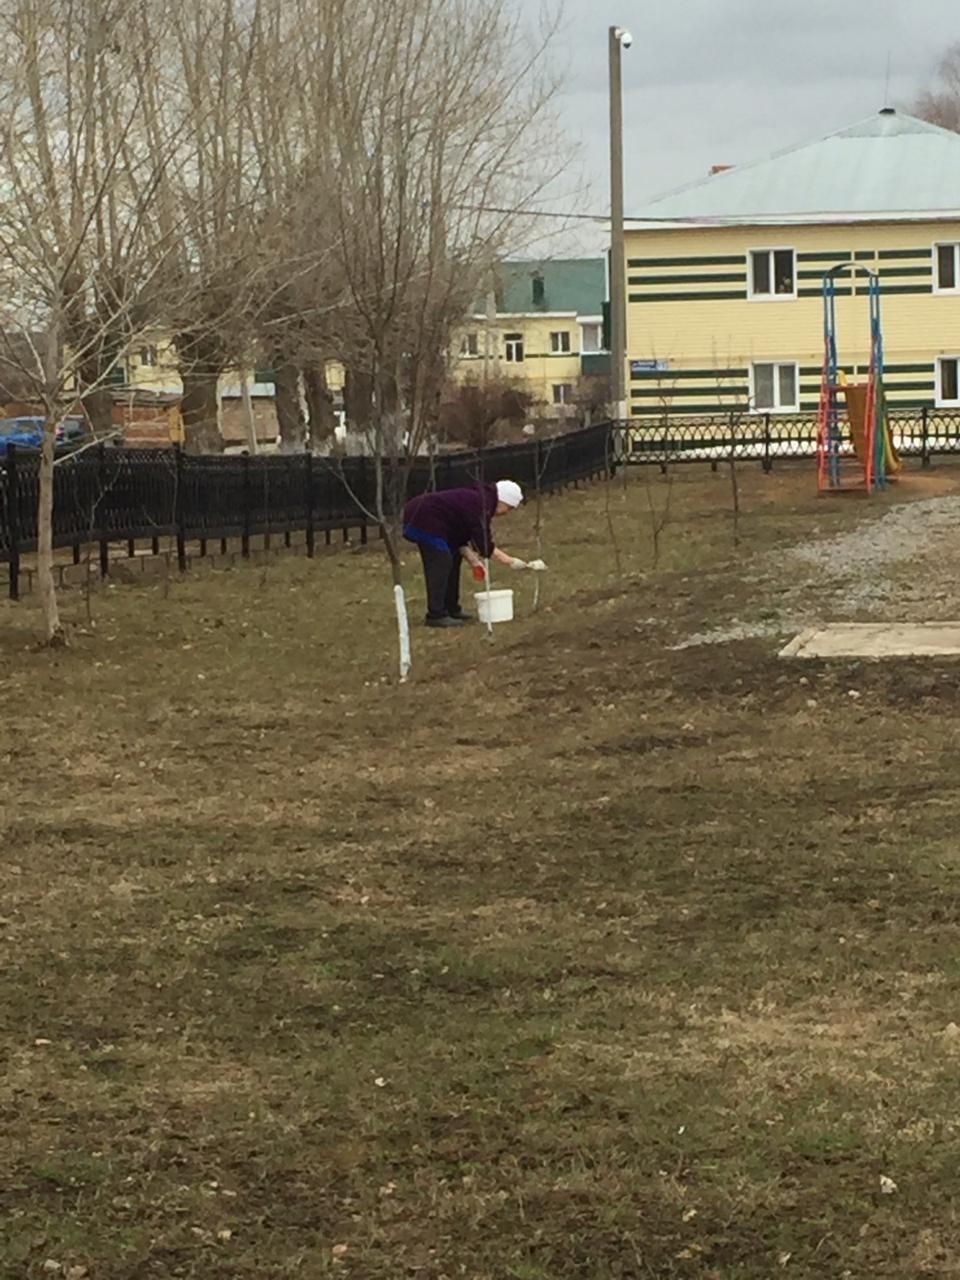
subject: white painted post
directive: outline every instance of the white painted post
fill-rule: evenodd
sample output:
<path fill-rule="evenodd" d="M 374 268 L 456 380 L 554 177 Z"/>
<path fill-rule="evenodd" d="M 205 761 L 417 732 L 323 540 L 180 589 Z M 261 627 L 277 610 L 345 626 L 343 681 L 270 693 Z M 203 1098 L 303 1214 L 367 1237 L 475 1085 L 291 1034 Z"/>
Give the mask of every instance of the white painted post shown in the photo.
<path fill-rule="evenodd" d="M 411 654 L 409 620 L 406 606 L 404 588 L 398 584 L 393 587 L 398 629 L 400 683 L 406 683 L 411 667 Z"/>

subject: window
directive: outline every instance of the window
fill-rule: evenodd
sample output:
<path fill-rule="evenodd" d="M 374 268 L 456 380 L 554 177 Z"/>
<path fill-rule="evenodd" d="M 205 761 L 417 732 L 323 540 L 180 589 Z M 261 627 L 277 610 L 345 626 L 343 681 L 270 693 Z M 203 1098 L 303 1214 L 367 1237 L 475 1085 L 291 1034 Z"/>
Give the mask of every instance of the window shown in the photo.
<path fill-rule="evenodd" d="M 783 411 L 797 411 L 798 368 L 796 362 L 786 363 L 758 363 L 753 365 L 751 373 L 752 389 L 752 409 L 758 412 Z"/>
<path fill-rule="evenodd" d="M 573 403 L 573 388 L 572 384 L 565 383 L 563 384 L 553 384 L 552 389 L 552 397 L 554 405 L 567 405 Z"/>
<path fill-rule="evenodd" d="M 144 367 L 153 367 L 158 364 L 157 349 L 155 345 L 148 345 L 139 349 L 139 364 Z"/>
<path fill-rule="evenodd" d="M 960 244 L 954 243 L 943 243 L 934 245 L 934 267 L 935 275 L 934 292 L 950 292 L 954 293 L 960 291 Z"/>
<path fill-rule="evenodd" d="M 570 352 L 570 332 L 565 330 L 551 332 L 550 336 L 551 352 L 555 354 L 565 354 Z"/>
<path fill-rule="evenodd" d="M 795 274 L 795 253 L 793 249 L 765 249 L 753 251 L 749 254 L 750 264 L 749 296 L 755 298 L 796 297 Z"/>
<path fill-rule="evenodd" d="M 504 335 L 505 347 L 505 359 L 507 363 L 519 363 L 524 361 L 524 352 L 523 335 L 520 333 L 508 333 Z"/>
<path fill-rule="evenodd" d="M 960 356 L 939 357 L 937 363 L 936 393 L 938 406 L 945 407 L 960 407 Z"/>
<path fill-rule="evenodd" d="M 602 350 L 602 325 L 598 323 L 586 323 L 581 326 L 581 353 L 588 353 L 598 352 Z"/>
<path fill-rule="evenodd" d="M 468 332 L 463 335 L 461 339 L 460 354 L 467 357 L 475 357 L 479 355 L 479 337 L 477 332 Z"/>

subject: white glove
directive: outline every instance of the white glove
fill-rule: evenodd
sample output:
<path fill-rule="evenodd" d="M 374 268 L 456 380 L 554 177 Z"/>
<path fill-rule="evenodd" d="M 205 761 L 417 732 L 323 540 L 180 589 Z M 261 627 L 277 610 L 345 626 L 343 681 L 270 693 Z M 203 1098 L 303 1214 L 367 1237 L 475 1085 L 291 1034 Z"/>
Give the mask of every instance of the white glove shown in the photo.
<path fill-rule="evenodd" d="M 510 562 L 510 568 L 514 570 L 524 570 L 529 567 L 526 561 L 515 557 Z"/>
<path fill-rule="evenodd" d="M 545 563 L 542 559 L 536 559 L 529 562 L 526 567 L 530 570 L 536 572 L 540 572 L 545 571 L 547 567 Z"/>

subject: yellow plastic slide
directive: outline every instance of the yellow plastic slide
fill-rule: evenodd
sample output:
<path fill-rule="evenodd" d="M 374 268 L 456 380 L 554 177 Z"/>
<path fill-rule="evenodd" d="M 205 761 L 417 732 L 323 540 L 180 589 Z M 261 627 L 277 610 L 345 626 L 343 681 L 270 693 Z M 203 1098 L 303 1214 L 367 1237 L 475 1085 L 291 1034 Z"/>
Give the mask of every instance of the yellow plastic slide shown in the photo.
<path fill-rule="evenodd" d="M 866 418 L 868 386 L 864 383 L 850 384 L 843 381 L 840 386 L 846 401 L 851 441 L 857 460 L 866 468 L 867 455 L 866 440 Z M 901 467 L 901 461 L 893 443 L 885 405 L 882 410 L 882 417 L 885 473 L 889 476 L 897 473 Z"/>

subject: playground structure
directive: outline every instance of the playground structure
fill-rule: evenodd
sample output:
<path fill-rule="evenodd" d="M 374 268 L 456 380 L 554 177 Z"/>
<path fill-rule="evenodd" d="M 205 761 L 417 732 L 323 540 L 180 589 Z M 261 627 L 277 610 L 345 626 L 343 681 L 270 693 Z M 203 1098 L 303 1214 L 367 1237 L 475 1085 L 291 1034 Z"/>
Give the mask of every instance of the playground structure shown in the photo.
<path fill-rule="evenodd" d="M 884 362 L 880 307 L 880 286 L 878 272 L 860 263 L 844 262 L 830 269 L 823 277 L 824 334 L 824 355 L 817 425 L 818 485 L 821 492 L 860 490 L 869 493 L 886 485 L 900 470 L 900 461 L 892 440 L 883 383 Z M 836 277 L 846 271 L 862 272 L 868 279 L 870 335 L 870 361 L 865 382 L 849 382 L 838 363 L 836 316 Z"/>

